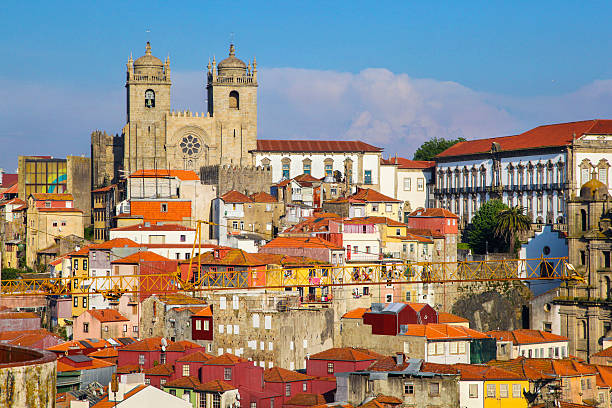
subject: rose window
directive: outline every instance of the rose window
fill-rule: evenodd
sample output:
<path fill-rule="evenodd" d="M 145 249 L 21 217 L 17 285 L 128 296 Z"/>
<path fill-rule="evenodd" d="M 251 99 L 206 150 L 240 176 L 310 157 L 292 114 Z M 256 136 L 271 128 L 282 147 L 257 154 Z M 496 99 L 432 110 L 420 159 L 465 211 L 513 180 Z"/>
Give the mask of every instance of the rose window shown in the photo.
<path fill-rule="evenodd" d="M 192 135 L 187 135 L 181 140 L 180 145 L 183 153 L 188 156 L 194 156 L 200 153 L 201 146 L 200 142 L 198 138 Z"/>

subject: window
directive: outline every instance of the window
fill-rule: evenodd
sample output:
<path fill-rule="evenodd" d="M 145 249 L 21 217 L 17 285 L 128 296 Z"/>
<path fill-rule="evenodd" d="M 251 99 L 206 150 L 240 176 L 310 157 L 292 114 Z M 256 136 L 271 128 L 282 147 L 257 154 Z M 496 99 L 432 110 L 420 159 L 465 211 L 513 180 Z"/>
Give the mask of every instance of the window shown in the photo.
<path fill-rule="evenodd" d="M 86 259 L 84 259 L 82 263 L 83 269 L 85 271 L 87 270 L 88 266 L 88 260 Z"/>
<path fill-rule="evenodd" d="M 229 108 L 232 109 L 239 109 L 239 94 L 237 91 L 233 90 L 229 93 Z"/>
<path fill-rule="evenodd" d="M 372 184 L 372 171 L 370 170 L 365 170 L 364 175 L 364 184 Z"/>
<path fill-rule="evenodd" d="M 290 177 L 290 164 L 288 163 L 283 163 L 282 166 L 282 175 L 283 179 L 289 179 Z"/>
<path fill-rule="evenodd" d="M 203 325 L 203 329 L 204 331 L 208 331 L 209 329 L 209 322 L 208 320 L 204 320 L 203 323 L 204 323 Z"/>
<path fill-rule="evenodd" d="M 52 225 L 53 227 L 57 227 L 58 225 L 58 223 L 57 222 L 53 222 Z"/>
<path fill-rule="evenodd" d="M 123 327 L 123 332 L 126 333 L 127 333 L 128 329 L 128 325 L 126 324 L 124 324 Z"/>
<path fill-rule="evenodd" d="M 325 176 L 328 177 L 332 177 L 333 173 L 333 164 L 329 163 L 326 163 L 325 166 Z"/>
<path fill-rule="evenodd" d="M 138 364 L 140 365 L 144 365 L 145 363 L 145 358 L 144 354 L 140 354 L 139 357 Z"/>
<path fill-rule="evenodd" d="M 290 383 L 286 383 L 285 386 L 285 396 L 290 396 L 291 394 L 291 385 Z"/>
<path fill-rule="evenodd" d="M 306 174 L 310 175 L 311 173 L 311 163 L 304 163 L 303 166 L 303 173 Z"/>
<path fill-rule="evenodd" d="M 180 242 L 186 242 L 186 235 L 180 235 Z"/>
<path fill-rule="evenodd" d="M 161 379 L 160 380 L 160 385 L 163 386 L 166 384 L 167 380 L 163 378 Z"/>
<path fill-rule="evenodd" d="M 166 203 L 161 203 L 161 212 L 168 212 L 168 204 Z"/>
<path fill-rule="evenodd" d="M 74 262 L 74 269 L 77 270 L 78 268 L 78 263 L 79 265 L 78 260 L 79 259 L 75 259 Z"/>
<path fill-rule="evenodd" d="M 332 362 L 328 362 L 327 365 L 327 370 L 328 374 L 333 374 L 334 372 L 334 363 Z"/>
<path fill-rule="evenodd" d="M 271 316 L 265 316 L 264 319 L 264 325 L 266 330 L 271 330 L 271 325 L 272 327 L 271 320 Z"/>
<path fill-rule="evenodd" d="M 133 326 L 133 333 L 138 333 L 138 326 Z"/>
<path fill-rule="evenodd" d="M 89 323 L 85 323 L 87 322 L 83 323 L 83 331 L 84 333 L 88 333 L 89 331 Z"/>
<path fill-rule="evenodd" d="M 393 208 L 392 204 L 386 204 L 386 212 L 392 212 Z"/>
<path fill-rule="evenodd" d="M 176 396 L 176 390 L 174 389 L 170 389 L 169 392 L 171 395 Z"/>
<path fill-rule="evenodd" d="M 589 181 L 590 179 L 590 173 L 588 167 L 583 167 L 581 170 L 581 184 L 583 184 Z"/>
<path fill-rule="evenodd" d="M 260 324 L 260 322 L 259 324 L 260 319 L 258 314 L 253 314 L 252 319 L 253 324 L 253 328 L 259 328 Z"/>
<path fill-rule="evenodd" d="M 487 384 L 487 398 L 496 398 L 496 388 L 495 384 Z"/>
<path fill-rule="evenodd" d="M 469 398 L 478 398 L 478 384 L 469 384 Z"/>
<path fill-rule="evenodd" d="M 363 287 L 363 294 L 364 296 L 368 296 L 370 294 L 369 287 L 365 286 L 367 287 Z"/>
<path fill-rule="evenodd" d="M 403 181 L 404 187 L 404 191 L 410 191 L 411 189 L 411 178 L 407 177 L 405 178 L 404 179 L 404 183 Z"/>
<path fill-rule="evenodd" d="M 519 384 L 513 384 L 512 387 L 512 397 L 515 398 L 521 398 L 521 385 Z"/>
<path fill-rule="evenodd" d="M 417 191 L 424 191 L 424 178 L 417 178 Z"/>
<path fill-rule="evenodd" d="M 224 380 L 229 381 L 232 379 L 232 369 L 227 367 L 225 368 L 224 369 Z"/>
<path fill-rule="evenodd" d="M 83 308 L 85 308 L 86 310 L 87 306 L 87 298 L 85 295 L 82 299 Z"/>
<path fill-rule="evenodd" d="M 197 319 L 199 320 L 195 320 L 195 330 L 201 330 L 201 322 L 202 324 L 201 320 Z"/>
<path fill-rule="evenodd" d="M 307 391 L 307 384 L 305 381 L 302 385 L 302 391 L 305 392 Z"/>
<path fill-rule="evenodd" d="M 274 398 L 271 398 L 270 401 L 270 408 L 274 408 Z"/>
<path fill-rule="evenodd" d="M 372 204 L 372 211 L 374 212 L 378 212 L 378 204 Z M 364 227 L 365 229 L 365 226 Z"/>
<path fill-rule="evenodd" d="M 190 366 L 188 364 L 184 364 L 182 367 L 182 374 L 185 378 L 186 377 L 190 376 Z"/>
<path fill-rule="evenodd" d="M 74 307 L 78 307 L 78 297 L 74 297 L 73 300 L 73 305 Z"/>
<path fill-rule="evenodd" d="M 508 384 L 500 384 L 500 398 L 508 398 Z"/>
<path fill-rule="evenodd" d="M 599 181 L 603 183 L 603 184 L 607 184 L 607 175 L 608 171 L 607 167 L 600 167 L 598 170 Z"/>
<path fill-rule="evenodd" d="M 257 408 L 257 403 L 255 402 L 251 402 L 250 404 L 250 408 Z"/>
<path fill-rule="evenodd" d="M 145 384 L 150 385 L 150 378 L 145 378 Z"/>
<path fill-rule="evenodd" d="M 439 394 L 439 383 L 435 382 L 436 383 L 430 383 L 429 386 L 429 395 L 432 396 L 438 396 Z"/>
<path fill-rule="evenodd" d="M 211 408 L 220 408 L 221 406 L 221 398 L 219 394 L 215 393 L 214 395 L 213 393 L 213 407 Z M 205 397 L 202 397 L 201 400 L 201 408 L 204 408 L 205 405 L 206 400 Z M 202 405 L 202 401 L 204 404 L 204 405 Z"/>
<path fill-rule="evenodd" d="M 147 108 L 151 108 L 155 107 L 155 93 L 153 90 L 149 89 L 145 91 L 145 107 Z"/>
<path fill-rule="evenodd" d="M 413 395 L 414 393 L 414 384 L 412 383 L 404 383 L 404 394 Z"/>
<path fill-rule="evenodd" d="M 387 294 L 386 297 L 386 302 L 388 303 L 392 303 L 393 301 L 393 295 L 391 294 Z"/>
<path fill-rule="evenodd" d="M 225 310 L 226 308 L 226 298 L 222 296 L 219 300 L 219 306 L 221 310 Z"/>

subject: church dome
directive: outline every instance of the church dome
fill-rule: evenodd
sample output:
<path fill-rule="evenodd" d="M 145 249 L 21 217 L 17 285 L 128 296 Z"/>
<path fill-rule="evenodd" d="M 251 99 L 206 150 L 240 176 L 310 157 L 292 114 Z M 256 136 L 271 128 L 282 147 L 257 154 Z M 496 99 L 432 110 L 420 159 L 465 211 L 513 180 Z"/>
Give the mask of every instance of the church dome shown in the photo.
<path fill-rule="evenodd" d="M 159 59 L 151 54 L 151 49 L 150 42 L 147 42 L 146 46 L 145 55 L 142 56 L 134 61 L 134 67 L 163 67 L 163 62 Z"/>
<path fill-rule="evenodd" d="M 234 75 L 238 75 L 242 76 L 246 74 L 246 70 L 247 66 L 244 62 L 235 56 L 235 48 L 233 44 L 230 44 L 229 56 L 223 60 L 218 64 L 218 74 L 221 76 Z"/>
<path fill-rule="evenodd" d="M 580 193 L 580 197 L 584 199 L 591 199 L 589 200 L 598 199 L 602 199 L 608 195 L 608 190 L 607 186 L 600 181 L 595 178 L 593 178 L 581 186 Z"/>

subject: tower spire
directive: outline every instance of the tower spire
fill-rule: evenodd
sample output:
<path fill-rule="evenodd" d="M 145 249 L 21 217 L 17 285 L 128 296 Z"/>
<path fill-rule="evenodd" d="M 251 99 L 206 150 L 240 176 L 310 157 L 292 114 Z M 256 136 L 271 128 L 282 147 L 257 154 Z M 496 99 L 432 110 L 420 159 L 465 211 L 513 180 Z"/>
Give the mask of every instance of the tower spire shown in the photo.
<path fill-rule="evenodd" d="M 235 47 L 233 43 L 230 44 L 229 52 L 229 56 L 235 56 Z"/>
<path fill-rule="evenodd" d="M 151 42 L 147 41 L 145 49 L 145 55 L 151 55 L 151 48 L 150 43 Z"/>

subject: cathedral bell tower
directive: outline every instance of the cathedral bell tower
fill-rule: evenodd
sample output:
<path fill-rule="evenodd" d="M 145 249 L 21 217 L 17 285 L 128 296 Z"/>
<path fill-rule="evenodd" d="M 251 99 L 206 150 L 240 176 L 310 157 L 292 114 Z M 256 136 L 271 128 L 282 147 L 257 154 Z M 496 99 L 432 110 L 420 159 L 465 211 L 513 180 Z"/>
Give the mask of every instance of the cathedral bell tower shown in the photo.
<path fill-rule="evenodd" d="M 169 58 L 164 62 L 152 55 L 150 43 L 147 42 L 144 55 L 134 61 L 130 55 L 127 65 L 126 91 L 127 101 L 127 123 L 124 129 L 125 141 L 124 169 L 131 173 L 140 169 L 148 169 L 167 168 L 167 162 L 165 148 L 166 139 L 165 116 L 170 110 L 170 90 L 171 86 Z"/>
<path fill-rule="evenodd" d="M 212 65 L 208 64 L 207 84 L 208 102 L 208 112 L 215 122 L 215 132 L 219 137 L 219 150 L 220 164 L 228 164 L 244 166 L 253 164 L 253 160 L 249 151 L 256 149 L 257 131 L 257 65 L 254 58 L 252 63 L 247 64 L 235 56 L 235 46 L 231 44 L 229 50 L 229 56 L 217 64 L 213 57 Z"/>

